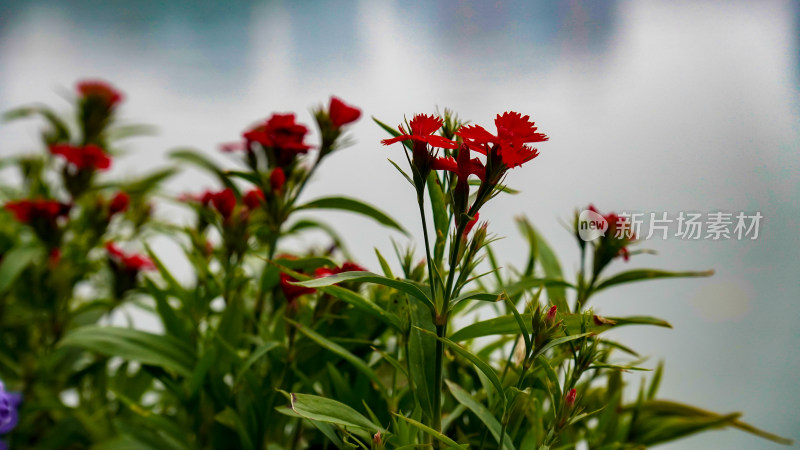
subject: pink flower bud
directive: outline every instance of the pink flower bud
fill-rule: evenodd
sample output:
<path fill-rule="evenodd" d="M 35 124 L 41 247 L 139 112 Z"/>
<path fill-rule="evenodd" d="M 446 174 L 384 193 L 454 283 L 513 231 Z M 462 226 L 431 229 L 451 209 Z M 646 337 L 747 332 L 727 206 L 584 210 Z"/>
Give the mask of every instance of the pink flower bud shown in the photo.
<path fill-rule="evenodd" d="M 570 408 L 574 407 L 577 395 L 577 392 L 575 388 L 572 388 L 568 393 L 565 400 L 565 403 L 568 408 Z"/>
<path fill-rule="evenodd" d="M 546 316 L 546 318 L 547 322 L 552 323 L 554 322 L 556 318 L 557 307 L 558 306 L 554 305 L 549 310 Z"/>

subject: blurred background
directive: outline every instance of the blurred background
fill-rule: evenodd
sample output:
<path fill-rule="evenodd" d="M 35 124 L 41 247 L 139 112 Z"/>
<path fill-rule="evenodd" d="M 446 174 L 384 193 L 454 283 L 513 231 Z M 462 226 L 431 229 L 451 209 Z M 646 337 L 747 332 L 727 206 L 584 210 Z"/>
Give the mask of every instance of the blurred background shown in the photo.
<path fill-rule="evenodd" d="M 176 2 L 0 1 L 0 110 L 41 100 L 64 110 L 76 80 L 88 77 L 106 79 L 127 93 L 121 116 L 127 120 L 159 125 L 157 135 L 129 141 L 127 157 L 116 160 L 111 176 L 132 176 L 170 163 L 165 153 L 179 146 L 197 147 L 227 166 L 235 164 L 218 150 L 219 144 L 237 140 L 243 130 L 273 112 L 296 111 L 302 123 L 313 124 L 309 110 L 336 95 L 362 108 L 365 117 L 351 129 L 357 144 L 332 156 L 309 186 L 306 198 L 337 194 L 359 197 L 389 212 L 410 230 L 418 230 L 415 196 L 386 159 L 403 160 L 400 148 L 378 145 L 385 134 L 369 119 L 372 115 L 394 126 L 411 114 L 447 107 L 489 129 L 495 114 L 511 109 L 531 116 L 552 141 L 539 145 L 541 157 L 510 173 L 507 183 L 523 192 L 494 200 L 481 214 L 496 235 L 509 237 L 495 244 L 504 264 L 520 263 L 527 257 L 512 218 L 526 214 L 557 250 L 567 274 L 577 271 L 579 248 L 563 224 L 590 202 L 603 211 L 668 213 L 673 219 L 680 211 L 762 214 L 758 239 L 649 239 L 640 246 L 659 252 L 616 263 L 611 270 L 648 267 L 676 270 L 717 270 L 713 278 L 644 283 L 602 293 L 594 306 L 604 315 L 652 315 L 670 321 L 675 329 L 646 328 L 614 330 L 618 339 L 651 358 L 645 366 L 667 361 L 661 396 L 724 412 L 743 411 L 745 421 L 799 441 L 800 302 L 798 221 L 800 217 L 800 5 L 789 1 L 684 1 L 344 2 Z M 373 246 L 391 256 L 391 239 L 406 239 L 358 216 L 326 213 L 361 264 L 378 271 Z M 664 448 L 701 449 L 780 448 L 734 429 L 676 442 Z M 0 156 L 38 150 L 37 121 L 0 126 Z M 168 184 L 171 194 L 216 187 L 211 178 L 188 170 Z M 177 247 L 161 246 L 159 253 L 178 267 L 182 263 Z M 636 387 L 642 374 L 625 375 Z"/>

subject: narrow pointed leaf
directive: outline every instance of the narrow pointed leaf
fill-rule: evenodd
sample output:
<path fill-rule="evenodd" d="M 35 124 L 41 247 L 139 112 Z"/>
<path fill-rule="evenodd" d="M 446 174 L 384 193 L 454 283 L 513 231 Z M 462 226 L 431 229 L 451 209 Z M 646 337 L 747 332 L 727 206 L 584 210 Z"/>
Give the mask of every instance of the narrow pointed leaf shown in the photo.
<path fill-rule="evenodd" d="M 377 425 L 349 406 L 332 399 L 327 398 L 314 395 L 295 393 L 288 394 L 288 393 L 281 391 L 290 401 L 290 406 L 293 411 L 300 416 L 308 420 L 324 422 L 346 427 L 353 427 L 366 430 L 373 434 L 379 432 L 383 434 L 388 432 Z"/>
<path fill-rule="evenodd" d="M 397 230 L 405 234 L 408 234 L 401 225 L 385 213 L 372 206 L 358 200 L 345 197 L 327 197 L 314 200 L 299 206 L 295 209 L 335 209 L 357 213 L 373 219 L 384 225 Z"/>
<path fill-rule="evenodd" d="M 463 405 L 475 414 L 484 424 L 499 444 L 502 427 L 500 423 L 488 409 L 482 404 L 473 398 L 470 394 L 457 384 L 448 380 L 444 380 L 454 398 Z M 503 449 L 516 450 L 510 438 L 506 435 L 504 439 Z"/>
<path fill-rule="evenodd" d="M 421 423 L 413 419 L 400 415 L 396 413 L 391 413 L 395 416 L 405 421 L 439 441 L 444 443 L 448 445 L 452 448 L 467 450 L 467 448 L 459 444 L 448 437 Z"/>
<path fill-rule="evenodd" d="M 714 275 L 714 270 L 702 271 L 675 272 L 653 269 L 636 269 L 620 273 L 602 281 L 598 282 L 593 290 L 596 292 L 620 284 L 656 279 L 668 278 L 703 277 Z"/>

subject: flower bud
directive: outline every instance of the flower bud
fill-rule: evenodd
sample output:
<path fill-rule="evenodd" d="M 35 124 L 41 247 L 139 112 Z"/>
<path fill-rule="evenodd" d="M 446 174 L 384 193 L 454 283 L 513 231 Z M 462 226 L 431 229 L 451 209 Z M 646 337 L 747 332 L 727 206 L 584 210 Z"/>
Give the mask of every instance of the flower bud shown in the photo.
<path fill-rule="evenodd" d="M 246 193 L 243 199 L 244 204 L 251 210 L 258 209 L 261 203 L 264 199 L 264 192 L 260 189 L 254 189 Z"/>
<path fill-rule="evenodd" d="M 123 212 L 129 207 L 130 202 L 130 198 L 127 193 L 120 191 L 110 200 L 109 205 L 109 217 L 110 217 L 118 213 Z"/>
<path fill-rule="evenodd" d="M 270 186 L 273 192 L 280 192 L 285 184 L 286 178 L 285 172 L 279 167 L 273 169 L 270 175 Z"/>
<path fill-rule="evenodd" d="M 566 407 L 570 408 L 574 407 L 576 401 L 577 393 L 576 389 L 574 388 L 570 390 L 566 396 L 565 401 Z"/>
<path fill-rule="evenodd" d="M 553 305 L 549 310 L 545 318 L 549 325 L 552 325 L 555 321 L 556 317 L 557 307 L 556 305 Z"/>

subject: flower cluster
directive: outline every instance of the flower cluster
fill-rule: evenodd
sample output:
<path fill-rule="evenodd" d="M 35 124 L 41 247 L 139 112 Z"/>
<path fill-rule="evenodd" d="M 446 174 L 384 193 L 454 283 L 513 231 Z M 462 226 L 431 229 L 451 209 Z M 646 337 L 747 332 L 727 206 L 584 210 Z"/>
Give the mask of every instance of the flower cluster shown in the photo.
<path fill-rule="evenodd" d="M 85 171 L 104 170 L 110 169 L 111 164 L 111 158 L 107 155 L 103 149 L 96 145 L 92 144 L 84 146 L 74 146 L 67 144 L 55 144 L 50 147 L 51 154 L 61 156 L 73 167 L 78 171 L 87 170 Z"/>
<path fill-rule="evenodd" d="M 32 224 L 36 222 L 44 222 L 54 224 L 61 217 L 66 217 L 72 205 L 49 199 L 34 199 L 32 200 L 24 200 L 14 201 L 6 203 L 5 208 L 12 212 L 17 220 L 22 223 L 28 224 Z"/>
<path fill-rule="evenodd" d="M 411 149 L 414 183 L 420 197 L 431 170 L 443 170 L 451 173 L 456 177 L 452 196 L 456 222 L 461 229 L 465 229 L 474 218 L 480 208 L 493 194 L 494 190 L 508 169 L 520 166 L 538 156 L 538 150 L 528 144 L 547 141 L 548 137 L 540 132 L 530 117 L 514 112 L 505 112 L 495 118 L 496 135 L 477 125 L 458 126 L 453 134 L 457 141 L 438 134 L 446 121 L 440 117 L 422 114 L 415 115 L 406 127 L 399 126 L 397 136 L 381 141 L 386 146 L 402 141 Z M 468 178 L 475 175 L 482 183 L 471 206 Z M 485 161 L 471 157 L 472 150 L 482 155 Z M 444 149 L 445 155 L 439 157 L 437 149 Z"/>

